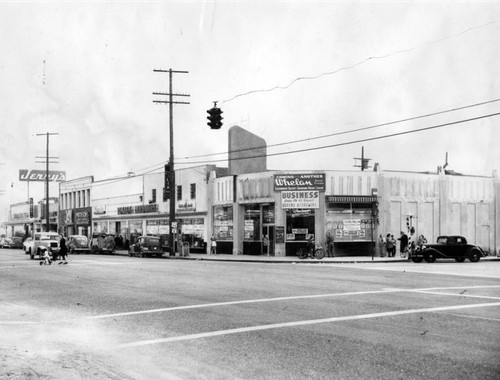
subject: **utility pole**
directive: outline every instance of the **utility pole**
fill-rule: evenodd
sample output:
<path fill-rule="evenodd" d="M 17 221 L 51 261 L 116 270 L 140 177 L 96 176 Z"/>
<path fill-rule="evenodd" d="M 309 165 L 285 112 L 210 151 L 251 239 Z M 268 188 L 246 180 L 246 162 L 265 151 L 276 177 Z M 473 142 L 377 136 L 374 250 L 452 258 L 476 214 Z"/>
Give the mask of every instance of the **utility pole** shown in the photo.
<path fill-rule="evenodd" d="M 45 193 L 46 194 L 45 201 L 45 206 L 46 228 L 45 226 L 46 232 L 50 232 L 49 209 L 49 163 L 59 163 L 56 161 L 50 161 L 50 159 L 58 159 L 58 157 L 49 157 L 49 135 L 58 135 L 58 133 L 53 133 L 47 132 L 43 134 L 36 134 L 36 136 L 46 136 L 46 157 L 36 156 L 36 158 L 41 159 L 45 159 L 45 161 L 35 161 L 38 163 L 46 163 L 46 171 L 45 186 L 46 190 Z"/>
<path fill-rule="evenodd" d="M 362 147 L 361 156 L 360 158 L 353 158 L 356 160 L 360 160 L 360 165 L 354 165 L 354 167 L 360 167 L 363 172 L 366 169 L 370 168 L 370 166 L 368 166 L 370 159 L 364 157 L 364 147 Z"/>
<path fill-rule="evenodd" d="M 153 100 L 154 103 L 158 103 L 169 104 L 169 127 L 170 147 L 169 164 L 170 162 L 169 182 L 170 186 L 169 203 L 169 240 L 170 256 L 175 256 L 175 249 L 173 229 L 173 224 L 175 221 L 175 192 L 176 188 L 175 181 L 174 156 L 174 145 L 173 122 L 173 104 L 190 104 L 189 102 L 177 101 L 173 101 L 173 96 L 181 96 L 188 97 L 191 95 L 185 94 L 174 94 L 172 81 L 173 79 L 173 74 L 190 73 L 187 71 L 154 69 L 153 72 L 169 73 L 169 92 L 167 93 L 153 92 L 153 95 L 169 96 L 169 101 L 159 100 Z"/>

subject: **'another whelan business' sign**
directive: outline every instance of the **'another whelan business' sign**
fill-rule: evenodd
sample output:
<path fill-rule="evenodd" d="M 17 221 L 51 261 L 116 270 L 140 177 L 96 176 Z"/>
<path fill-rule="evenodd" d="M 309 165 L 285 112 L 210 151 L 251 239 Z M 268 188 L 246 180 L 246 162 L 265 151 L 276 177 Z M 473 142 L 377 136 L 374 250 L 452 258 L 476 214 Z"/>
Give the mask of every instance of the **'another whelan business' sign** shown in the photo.
<path fill-rule="evenodd" d="M 19 181 L 38 181 L 42 182 L 46 181 L 47 176 L 47 172 L 44 170 L 37 170 L 19 169 Z M 61 182 L 66 180 L 66 171 L 48 171 L 48 180 L 55 182 Z"/>
<path fill-rule="evenodd" d="M 274 191 L 309 191 L 314 190 L 321 191 L 325 191 L 326 174 L 322 173 L 316 174 L 316 173 L 309 174 L 274 174 Z"/>

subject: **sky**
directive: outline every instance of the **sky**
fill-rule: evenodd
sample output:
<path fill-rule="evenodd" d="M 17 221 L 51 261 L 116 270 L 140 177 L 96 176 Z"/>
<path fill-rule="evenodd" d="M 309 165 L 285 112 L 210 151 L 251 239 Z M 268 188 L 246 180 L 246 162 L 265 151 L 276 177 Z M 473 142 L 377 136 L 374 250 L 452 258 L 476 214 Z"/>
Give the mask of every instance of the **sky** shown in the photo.
<path fill-rule="evenodd" d="M 436 171 L 448 155 L 448 169 L 466 174 L 491 176 L 500 166 L 500 103 L 500 19 L 500 2 L 452 2 L 226 1 L 200 1 L 16 2 L 0 1 L 0 221 L 5 220 L 8 205 L 35 197 L 35 202 L 43 197 L 43 183 L 19 182 L 19 169 L 46 169 L 36 156 L 46 156 L 46 137 L 36 135 L 50 132 L 49 156 L 57 157 L 49 169 L 65 171 L 68 180 L 91 175 L 97 180 L 161 170 L 169 155 L 169 106 L 152 102 L 167 99 L 152 92 L 169 92 L 169 74 L 152 71 L 156 69 L 189 71 L 173 75 L 173 93 L 191 95 L 173 99 L 191 104 L 176 104 L 173 111 L 175 164 L 178 169 L 208 163 L 227 167 L 228 129 L 235 124 L 265 139 L 268 145 L 268 170 L 353 170 L 361 151 L 383 170 Z M 207 125 L 207 111 L 215 100 L 223 112 L 223 128 L 212 131 Z M 52 184 L 50 193 L 57 196 L 57 184 Z"/>

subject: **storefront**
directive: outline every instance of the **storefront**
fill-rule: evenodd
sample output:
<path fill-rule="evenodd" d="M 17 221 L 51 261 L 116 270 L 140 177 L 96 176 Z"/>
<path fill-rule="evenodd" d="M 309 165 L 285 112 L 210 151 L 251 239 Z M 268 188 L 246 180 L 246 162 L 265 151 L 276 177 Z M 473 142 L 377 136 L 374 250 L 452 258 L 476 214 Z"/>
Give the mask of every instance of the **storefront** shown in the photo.
<path fill-rule="evenodd" d="M 233 216 L 233 205 L 227 205 L 225 206 L 222 205 L 218 206 L 213 206 L 213 233 L 217 242 L 217 253 L 232 254 L 233 252 L 234 223 Z"/>
<path fill-rule="evenodd" d="M 372 253 L 376 239 L 375 235 L 377 200 L 377 196 L 336 196 L 328 195 L 325 200 L 325 229 L 326 233 L 333 240 L 334 248 L 334 254 L 351 255 L 368 255 Z"/>
<path fill-rule="evenodd" d="M 320 207 L 320 194 L 325 192 L 325 182 L 326 178 L 324 173 L 307 173 L 299 174 L 294 173 L 290 174 L 275 174 L 274 179 L 274 189 L 280 198 L 281 206 L 282 210 L 286 213 L 286 239 L 285 256 L 295 256 L 299 249 L 307 247 L 307 241 L 311 238 L 318 242 L 316 229 L 317 221 L 321 214 L 318 211 Z"/>
<path fill-rule="evenodd" d="M 90 206 L 82 208 L 63 210 L 60 211 L 59 226 L 60 232 L 66 236 L 75 235 L 82 235 L 90 237 L 91 220 L 92 210 Z"/>

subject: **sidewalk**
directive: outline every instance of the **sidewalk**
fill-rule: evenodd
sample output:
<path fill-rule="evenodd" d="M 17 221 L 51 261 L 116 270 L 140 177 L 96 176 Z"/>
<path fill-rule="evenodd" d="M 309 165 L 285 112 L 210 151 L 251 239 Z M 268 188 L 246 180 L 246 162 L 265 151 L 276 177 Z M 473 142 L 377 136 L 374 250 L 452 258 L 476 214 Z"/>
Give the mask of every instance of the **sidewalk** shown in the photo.
<path fill-rule="evenodd" d="M 225 254 L 211 255 L 195 253 L 190 253 L 189 256 L 185 257 L 163 255 L 164 259 L 217 261 L 238 262 L 278 263 L 313 263 L 317 264 L 334 263 L 377 263 L 412 262 L 407 259 L 398 256 L 394 257 L 381 257 L 361 256 L 341 256 L 332 258 L 326 257 L 320 260 L 310 258 L 302 260 L 292 256 L 281 257 L 271 256 L 249 255 L 231 255 Z M 500 257 L 490 256 L 481 258 L 481 261 L 500 261 Z M 123 255 L 128 255 L 128 251 L 116 251 L 116 254 Z"/>

